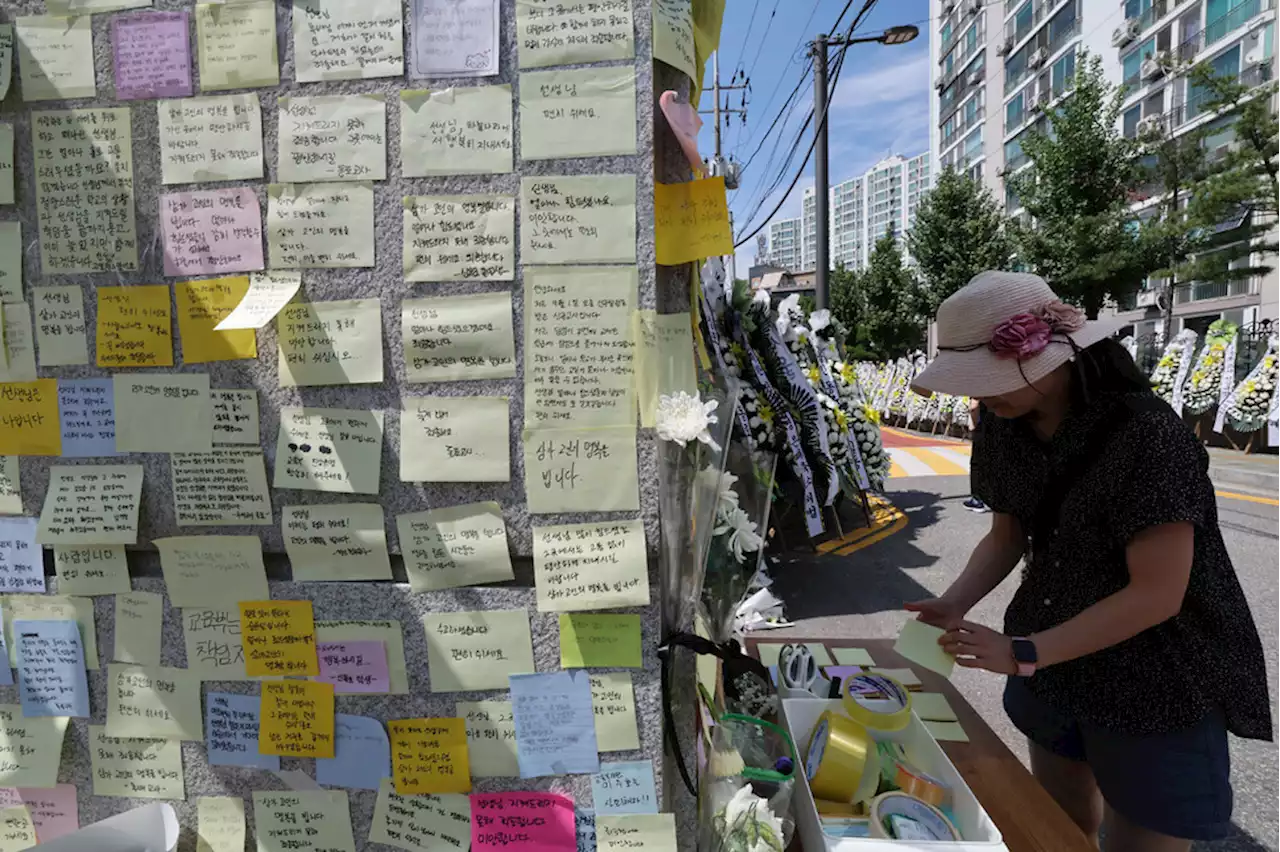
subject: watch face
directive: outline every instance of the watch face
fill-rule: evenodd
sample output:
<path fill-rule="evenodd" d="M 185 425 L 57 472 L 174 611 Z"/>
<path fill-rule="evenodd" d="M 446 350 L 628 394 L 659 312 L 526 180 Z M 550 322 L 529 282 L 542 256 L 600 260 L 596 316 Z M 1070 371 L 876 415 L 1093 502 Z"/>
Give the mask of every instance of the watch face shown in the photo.
<path fill-rule="evenodd" d="M 1038 657 L 1034 643 L 1026 639 L 1015 639 L 1012 643 L 1013 654 L 1016 661 L 1022 663 L 1037 663 Z"/>

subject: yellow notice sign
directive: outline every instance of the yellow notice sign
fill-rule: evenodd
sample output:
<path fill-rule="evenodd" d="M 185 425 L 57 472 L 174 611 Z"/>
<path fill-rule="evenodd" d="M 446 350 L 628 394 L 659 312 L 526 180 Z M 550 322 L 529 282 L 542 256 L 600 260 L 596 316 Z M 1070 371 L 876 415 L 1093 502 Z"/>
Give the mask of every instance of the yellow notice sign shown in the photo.
<path fill-rule="evenodd" d="M 112 368 L 173 366 L 173 352 L 169 288 L 163 285 L 97 287 L 98 300 L 96 329 L 97 367 Z"/>
<path fill-rule="evenodd" d="M 401 795 L 444 793 L 465 793 L 471 790 L 466 726 L 462 718 L 392 720 L 388 722 L 392 753 L 392 769 L 396 792 Z"/>
<path fill-rule="evenodd" d="M 248 292 L 250 279 L 246 276 L 234 276 L 222 278 L 187 282 L 174 285 L 183 363 L 189 364 L 219 361 L 257 358 L 256 335 L 253 329 L 218 331 L 214 328 L 236 308 Z"/>
<path fill-rule="evenodd" d="M 0 419 L 0 455 L 36 455 L 61 456 L 62 448 L 57 383 L 56 379 L 40 379 L 33 382 L 18 382 L 0 383 L 0 409 L 5 413 Z"/>
<path fill-rule="evenodd" d="M 319 676 L 319 671 L 312 604 L 308 601 L 267 601 L 240 602 L 241 632 L 245 652 L 246 672 L 249 677 L 302 675 Z"/>
<path fill-rule="evenodd" d="M 654 183 L 656 257 L 659 264 L 674 266 L 716 255 L 732 254 L 734 249 L 728 216 L 725 187 L 723 176 L 674 184 Z"/>
<path fill-rule="evenodd" d="M 561 667 L 565 669 L 593 667 L 630 667 L 637 668 L 642 666 L 640 620 L 638 615 L 614 614 L 607 615 L 567 613 L 560 615 L 560 635 Z"/>
<path fill-rule="evenodd" d="M 260 713 L 259 752 L 265 755 L 300 757 L 333 758 L 335 754 L 334 688 L 332 684 L 320 682 L 282 681 L 263 683 Z"/>

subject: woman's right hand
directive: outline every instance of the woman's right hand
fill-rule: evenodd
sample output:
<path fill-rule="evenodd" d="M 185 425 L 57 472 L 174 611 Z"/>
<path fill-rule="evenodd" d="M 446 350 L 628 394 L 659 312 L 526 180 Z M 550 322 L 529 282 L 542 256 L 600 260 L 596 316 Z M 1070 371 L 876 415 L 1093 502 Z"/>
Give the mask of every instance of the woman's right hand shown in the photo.
<path fill-rule="evenodd" d="M 919 620 L 936 627 L 946 630 L 952 629 L 963 620 L 965 613 L 958 604 L 945 598 L 933 598 L 904 604 L 904 610 L 917 613 Z"/>

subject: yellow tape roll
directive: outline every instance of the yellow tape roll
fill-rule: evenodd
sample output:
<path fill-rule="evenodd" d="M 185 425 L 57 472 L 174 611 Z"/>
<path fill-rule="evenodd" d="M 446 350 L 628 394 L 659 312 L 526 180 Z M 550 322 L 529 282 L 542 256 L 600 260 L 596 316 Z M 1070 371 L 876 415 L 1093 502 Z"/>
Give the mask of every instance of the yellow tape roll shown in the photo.
<path fill-rule="evenodd" d="M 868 752 L 874 747 L 865 727 L 836 712 L 828 710 L 821 715 L 811 737 L 807 753 L 806 774 L 814 798 L 843 803 L 852 802 L 867 768 Z"/>
<path fill-rule="evenodd" d="M 894 732 L 906 728 L 911 719 L 911 695 L 905 686 L 895 679 L 879 673 L 860 673 L 844 679 L 841 686 L 843 706 L 849 717 L 867 728 L 887 732 Z"/>
<path fill-rule="evenodd" d="M 961 836 L 954 826 L 941 811 L 931 805 L 903 792 L 887 792 L 873 799 L 870 809 L 870 832 L 872 837 L 886 839 L 936 841 L 960 841 Z M 894 817 L 904 817 L 911 834 L 895 835 L 891 829 Z"/>

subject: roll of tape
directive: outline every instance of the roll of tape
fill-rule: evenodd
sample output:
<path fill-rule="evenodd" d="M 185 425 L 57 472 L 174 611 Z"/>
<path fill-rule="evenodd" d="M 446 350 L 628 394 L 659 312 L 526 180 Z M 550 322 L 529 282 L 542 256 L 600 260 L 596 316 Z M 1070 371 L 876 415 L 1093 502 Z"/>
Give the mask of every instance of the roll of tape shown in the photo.
<path fill-rule="evenodd" d="M 958 841 L 962 839 L 959 833 L 948 819 L 935 807 L 905 792 L 888 792 L 876 797 L 871 803 L 870 814 L 870 829 L 872 837 L 883 839 L 940 841 Z"/>
<path fill-rule="evenodd" d="M 870 737 L 862 725 L 836 712 L 828 710 L 821 715 L 811 737 L 807 753 L 806 774 L 814 798 L 843 803 L 852 802 L 867 769 L 868 753 L 873 747 Z"/>
<path fill-rule="evenodd" d="M 894 784 L 898 789 L 923 801 L 930 805 L 937 807 L 945 803 L 948 793 L 948 789 L 946 785 L 909 764 L 904 762 L 900 762 L 895 766 Z"/>
<path fill-rule="evenodd" d="M 841 690 L 844 709 L 850 718 L 864 726 L 878 731 L 893 732 L 904 729 L 911 720 L 911 696 L 906 687 L 893 678 L 877 673 L 862 673 L 849 676 L 843 681 Z"/>

